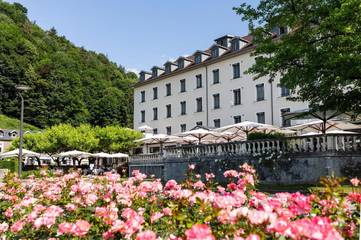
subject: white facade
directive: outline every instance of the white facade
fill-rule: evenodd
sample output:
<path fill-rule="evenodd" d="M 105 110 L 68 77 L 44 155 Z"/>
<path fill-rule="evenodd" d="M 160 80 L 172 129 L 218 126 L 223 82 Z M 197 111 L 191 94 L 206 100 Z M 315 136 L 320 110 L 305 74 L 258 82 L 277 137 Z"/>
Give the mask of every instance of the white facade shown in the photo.
<path fill-rule="evenodd" d="M 193 63 L 182 69 L 177 69 L 169 73 L 164 73 L 161 75 L 143 79 L 135 86 L 134 95 L 134 130 L 143 125 L 148 125 L 155 129 L 159 133 L 167 133 L 171 127 L 171 134 L 175 134 L 185 130 L 189 130 L 193 128 L 201 122 L 203 126 L 212 128 L 217 127 L 215 124 L 220 124 L 220 127 L 235 123 L 235 120 L 247 121 L 262 121 L 263 112 L 265 123 L 280 126 L 283 124 L 281 113 L 282 109 L 287 109 L 293 111 L 307 108 L 307 103 L 301 102 L 293 102 L 286 100 L 287 96 L 282 96 L 278 78 L 271 84 L 266 77 L 258 80 L 253 80 L 252 76 L 244 73 L 248 68 L 254 64 L 254 58 L 250 56 L 253 48 L 249 42 L 248 44 L 240 44 L 241 49 L 223 51 L 219 51 L 219 57 L 210 56 L 200 64 Z M 264 84 L 264 99 L 257 99 L 257 89 L 256 85 Z M 240 104 L 235 104 L 235 90 L 240 89 L 241 100 Z M 197 98 L 202 98 L 202 111 L 197 112 Z M 234 75 L 234 64 L 239 64 L 240 72 L 240 76 Z M 219 83 L 214 83 L 214 70 L 219 70 Z M 197 75 L 202 75 L 202 86 L 197 88 Z M 183 116 L 181 112 L 181 102 L 186 102 L 186 112 Z M 185 81 L 186 88 L 186 92 L 181 92 L 181 80 Z M 166 105 L 171 105 L 171 116 L 167 117 Z M 171 94 L 167 96 L 167 84 L 171 84 Z M 157 99 L 153 99 L 153 88 L 157 88 Z M 214 109 L 217 96 L 219 96 L 219 108 Z M 154 120 L 154 108 L 157 108 L 157 118 Z M 145 102 L 142 101 L 142 96 L 145 92 Z M 184 123 L 186 127 L 182 129 L 180 128 Z M 144 115 L 145 119 L 142 119 L 142 111 Z M 227 35 L 226 40 L 231 38 Z M 194 56 L 190 59 L 194 60 Z M 259 89 L 259 93 L 263 92 Z"/>

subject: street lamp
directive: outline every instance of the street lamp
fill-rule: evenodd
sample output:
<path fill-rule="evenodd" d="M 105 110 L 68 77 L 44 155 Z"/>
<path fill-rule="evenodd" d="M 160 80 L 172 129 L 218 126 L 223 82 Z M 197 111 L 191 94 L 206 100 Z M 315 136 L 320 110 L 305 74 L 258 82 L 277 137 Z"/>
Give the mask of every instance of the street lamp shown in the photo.
<path fill-rule="evenodd" d="M 18 93 L 21 98 L 21 110 L 20 129 L 20 138 L 19 147 L 18 166 L 18 177 L 21 178 L 22 166 L 22 154 L 23 136 L 23 124 L 24 106 L 24 99 L 21 93 L 22 91 L 26 91 L 32 89 L 28 86 L 24 85 L 16 85 L 15 88 L 17 89 Z"/>

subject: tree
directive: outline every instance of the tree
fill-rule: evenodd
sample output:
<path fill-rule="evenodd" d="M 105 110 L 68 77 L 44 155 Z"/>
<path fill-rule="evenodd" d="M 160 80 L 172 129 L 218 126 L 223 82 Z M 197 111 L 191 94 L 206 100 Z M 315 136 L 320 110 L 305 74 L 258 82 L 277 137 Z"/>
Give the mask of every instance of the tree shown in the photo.
<path fill-rule="evenodd" d="M 62 123 L 67 123 L 77 126 L 85 123 L 93 125 L 120 125 L 131 128 L 133 114 L 132 97 L 132 86 L 136 81 L 136 75 L 127 72 L 111 61 L 103 54 L 99 54 L 74 45 L 63 36 L 59 36 L 54 28 L 46 32 L 27 18 L 27 10 L 21 4 L 15 3 L 11 4 L 0 0 L 0 113 L 13 117 L 18 118 L 20 113 L 18 96 L 14 85 L 21 84 L 29 85 L 32 89 L 25 93 L 25 121 L 40 128 L 45 128 Z"/>
<path fill-rule="evenodd" d="M 309 101 L 312 108 L 317 109 L 331 109 L 361 113 L 361 6 L 359 0 L 292 0 L 288 1 L 280 0 L 261 0 L 257 7 L 253 7 L 244 3 L 234 11 L 241 16 L 243 20 L 248 21 L 251 33 L 254 37 L 256 48 L 254 52 L 255 64 L 246 71 L 255 75 L 255 79 L 266 76 L 273 80 L 278 74 L 282 85 L 289 87 L 296 96 L 293 100 Z M 277 26 L 289 29 L 289 33 L 278 36 L 270 34 Z"/>
<path fill-rule="evenodd" d="M 120 152 L 129 152 L 129 150 L 138 145 L 133 141 L 142 138 L 142 133 L 128 128 L 124 128 L 117 126 L 108 126 L 103 128 L 99 127 L 92 127 L 88 124 L 84 124 L 77 127 L 74 127 L 69 124 L 61 124 L 47 129 L 41 132 L 35 133 L 28 133 L 24 135 L 24 148 L 33 151 L 47 154 L 51 156 L 55 156 L 60 153 L 65 151 L 78 150 L 88 152 L 97 152 L 102 151 L 111 153 Z M 12 148 L 18 148 L 19 142 L 18 138 L 12 142 Z"/>

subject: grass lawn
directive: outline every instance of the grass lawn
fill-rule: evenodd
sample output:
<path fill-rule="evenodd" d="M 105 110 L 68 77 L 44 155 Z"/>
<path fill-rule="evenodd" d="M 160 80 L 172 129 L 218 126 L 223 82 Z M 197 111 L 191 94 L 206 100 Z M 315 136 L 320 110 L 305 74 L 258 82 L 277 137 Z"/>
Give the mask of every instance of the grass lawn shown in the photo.
<path fill-rule="evenodd" d="M 19 129 L 20 127 L 20 120 L 14 118 L 8 117 L 4 115 L 0 114 L 0 129 L 8 129 L 12 130 Z M 32 125 L 25 123 L 24 124 L 24 130 L 38 130 L 40 129 Z"/>

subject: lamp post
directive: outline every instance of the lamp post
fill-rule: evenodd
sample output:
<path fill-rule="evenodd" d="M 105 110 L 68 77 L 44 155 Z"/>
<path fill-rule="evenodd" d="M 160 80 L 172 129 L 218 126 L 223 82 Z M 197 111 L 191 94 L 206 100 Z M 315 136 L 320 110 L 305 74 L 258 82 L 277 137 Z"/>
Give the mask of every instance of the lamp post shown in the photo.
<path fill-rule="evenodd" d="M 21 107 L 20 132 L 19 152 L 18 159 L 18 175 L 19 179 L 21 177 L 22 169 L 22 154 L 23 136 L 23 124 L 24 106 L 24 99 L 21 93 L 23 91 L 31 90 L 29 89 L 31 88 L 25 85 L 17 85 L 16 88 L 21 99 Z"/>

